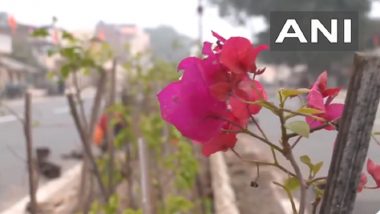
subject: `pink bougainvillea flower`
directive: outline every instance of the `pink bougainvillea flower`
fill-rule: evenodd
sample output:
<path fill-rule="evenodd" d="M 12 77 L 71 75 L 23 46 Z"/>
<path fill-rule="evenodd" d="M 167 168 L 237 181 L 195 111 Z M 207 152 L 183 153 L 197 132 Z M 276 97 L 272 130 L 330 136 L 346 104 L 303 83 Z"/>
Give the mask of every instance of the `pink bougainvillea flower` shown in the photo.
<path fill-rule="evenodd" d="M 184 136 L 197 141 L 206 142 L 219 133 L 220 130 L 224 124 L 223 120 L 217 118 L 227 113 L 226 103 L 216 100 L 210 93 L 207 85 L 201 76 L 202 62 L 200 59 L 192 57 L 184 59 L 180 64 L 179 67 L 184 72 L 181 80 L 171 83 L 158 94 L 158 99 L 160 103 L 162 117 L 167 121 L 175 126 L 182 134 Z"/>
<path fill-rule="evenodd" d="M 315 115 L 328 121 L 334 121 L 339 119 L 342 115 L 344 107 L 344 104 L 332 103 L 333 99 L 336 97 L 340 90 L 339 88 L 327 88 L 327 72 L 325 71 L 318 77 L 317 81 L 313 85 L 307 97 L 307 102 L 309 107 L 320 110 L 323 113 Z M 306 117 L 306 120 L 312 129 L 323 125 L 323 122 L 314 119 L 310 117 Z M 333 130 L 336 128 L 333 126 L 328 126 L 324 129 L 329 130 Z"/>
<path fill-rule="evenodd" d="M 205 42 L 202 49 L 203 58 L 191 57 L 186 58 L 179 63 L 178 70 L 183 71 L 181 79 L 170 84 L 161 91 L 158 95 L 162 117 L 168 122 L 172 124 L 180 131 L 182 135 L 202 145 L 202 153 L 207 156 L 216 152 L 225 150 L 233 147 L 236 143 L 236 135 L 241 127 L 246 127 L 250 115 L 256 114 L 260 111 L 261 107 L 257 105 L 252 105 L 243 101 L 249 101 L 253 102 L 262 99 L 267 99 L 267 96 L 262 85 L 257 81 L 251 79 L 249 72 L 253 73 L 256 75 L 262 73 L 265 69 L 257 69 L 255 61 L 258 53 L 267 48 L 266 46 L 262 46 L 254 47 L 249 40 L 241 37 L 233 37 L 227 40 L 213 31 L 213 35 L 218 40 L 215 47 L 211 42 Z"/>
<path fill-rule="evenodd" d="M 203 78 L 209 86 L 211 94 L 219 100 L 224 101 L 228 99 L 232 90 L 234 83 L 233 77 L 228 71 L 226 67 L 219 63 L 219 54 L 213 52 L 211 43 L 205 42 L 204 44 L 202 53 L 208 56 L 203 60 L 203 64 L 202 75 Z"/>
<path fill-rule="evenodd" d="M 247 124 L 247 120 L 241 120 L 231 114 L 230 114 L 227 119 L 220 133 L 207 142 L 205 142 L 202 146 L 202 153 L 206 156 L 208 156 L 219 151 L 225 151 L 235 146 L 237 140 L 236 136 L 238 131 L 242 128 L 239 127 L 245 128 Z"/>
<path fill-rule="evenodd" d="M 231 70 L 234 73 L 244 73 L 248 72 L 255 73 L 257 72 L 256 62 L 256 58 L 259 53 L 264 50 L 269 48 L 265 45 L 261 45 L 254 47 L 252 43 L 248 39 L 241 37 L 231 37 L 225 41 L 222 49 L 220 59 L 221 63 Z"/>
<path fill-rule="evenodd" d="M 370 159 L 368 159 L 367 164 L 367 170 L 368 172 L 372 177 L 376 183 L 378 189 L 379 187 L 380 189 L 380 165 L 375 163 L 375 162 Z"/>
<path fill-rule="evenodd" d="M 246 101 L 250 102 L 254 102 L 260 100 L 267 100 L 267 95 L 259 81 L 247 79 L 249 80 L 244 80 L 240 82 L 237 89 L 235 89 L 235 96 L 230 97 L 230 104 L 232 113 L 238 118 L 242 120 L 246 120 L 248 118 L 252 115 L 259 113 L 261 109 L 261 105 L 251 104 L 247 103 Z"/>
<path fill-rule="evenodd" d="M 367 183 L 367 176 L 363 173 L 361 173 L 360 181 L 359 182 L 357 191 L 360 192 L 361 192 Z"/>
<path fill-rule="evenodd" d="M 321 73 L 317 80 L 312 87 L 312 89 L 319 90 L 323 97 L 331 97 L 333 98 L 337 96 L 340 90 L 340 88 L 327 88 L 328 76 L 327 71 L 325 71 Z"/>
<path fill-rule="evenodd" d="M 258 53 L 267 48 L 264 44 L 255 48 L 248 39 L 240 37 L 233 37 L 227 40 L 218 34 L 213 32 L 214 37 L 218 39 L 217 45 L 213 50 L 211 42 L 205 42 L 202 51 L 202 53 L 208 57 L 204 59 L 204 65 L 203 76 L 210 86 L 211 93 L 220 100 L 226 100 L 230 97 L 233 90 L 237 87 L 238 83 L 248 77 L 248 72 L 254 72 L 258 74 L 262 73 L 265 69 L 257 69 L 255 61 Z"/>

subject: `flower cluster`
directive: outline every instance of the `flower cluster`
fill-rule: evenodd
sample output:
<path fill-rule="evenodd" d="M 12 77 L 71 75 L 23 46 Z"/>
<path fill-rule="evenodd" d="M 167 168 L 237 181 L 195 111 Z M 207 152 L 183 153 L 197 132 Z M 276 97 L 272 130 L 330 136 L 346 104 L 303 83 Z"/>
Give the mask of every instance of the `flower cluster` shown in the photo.
<path fill-rule="evenodd" d="M 367 171 L 371 176 L 375 182 L 377 184 L 373 187 L 367 187 L 366 185 L 368 181 L 365 173 L 362 173 L 361 176 L 358 187 L 358 192 L 360 192 L 365 188 L 371 189 L 375 189 L 380 188 L 380 165 L 375 163 L 375 162 L 370 159 L 368 159 L 367 164 Z"/>
<path fill-rule="evenodd" d="M 255 80 L 255 76 L 263 73 L 265 69 L 258 69 L 255 62 L 258 54 L 267 48 L 266 44 L 255 47 L 248 39 L 241 37 L 233 37 L 226 39 L 216 33 L 212 34 L 217 38 L 217 42 L 215 46 L 209 42 L 205 42 L 202 51 L 204 58 L 192 57 L 186 58 L 180 62 L 178 68 L 182 73 L 181 79 L 170 84 L 159 93 L 158 97 L 160 104 L 162 117 L 167 121 L 172 124 L 186 137 L 202 145 L 203 154 L 207 156 L 218 151 L 223 151 L 234 146 L 236 142 L 236 133 L 247 125 L 250 116 L 256 114 L 260 111 L 261 106 L 250 103 L 259 100 L 266 100 L 267 96 L 262 85 L 259 81 Z"/>
<path fill-rule="evenodd" d="M 327 84 L 328 76 L 325 70 L 318 78 L 316 82 L 313 85 L 307 97 L 307 102 L 309 107 L 319 110 L 322 113 L 315 115 L 327 121 L 334 121 L 340 118 L 342 114 L 344 108 L 344 104 L 336 103 L 331 103 L 338 94 L 341 88 L 327 88 Z M 322 122 L 314 119 L 310 117 L 306 117 L 306 120 L 311 128 L 316 128 L 324 124 Z M 335 126 L 330 125 L 325 128 L 327 130 L 335 130 Z"/>
<path fill-rule="evenodd" d="M 248 39 L 241 37 L 233 37 L 226 39 L 214 32 L 212 34 L 218 39 L 215 45 L 209 42 L 205 42 L 202 51 L 204 58 L 189 57 L 182 60 L 179 64 L 178 68 L 182 73 L 180 80 L 174 82 L 165 87 L 158 95 L 162 117 L 177 128 L 184 136 L 202 145 L 203 154 L 207 156 L 216 152 L 226 150 L 235 146 L 237 133 L 245 129 L 250 118 L 259 113 L 264 103 L 268 104 L 268 98 L 263 86 L 255 77 L 263 73 L 265 69 L 259 69 L 256 65 L 256 58 L 260 52 L 267 49 L 266 45 L 254 46 Z M 344 104 L 333 103 L 334 98 L 338 95 L 340 88 L 327 88 L 327 72 L 323 72 L 308 92 L 307 99 L 307 109 L 314 111 L 306 116 L 306 121 L 309 125 L 308 129 L 322 126 L 329 131 L 335 129 L 331 122 L 338 120 L 342 115 Z M 303 94 L 306 90 L 287 90 L 288 96 Z M 276 107 L 276 113 L 283 111 Z"/>

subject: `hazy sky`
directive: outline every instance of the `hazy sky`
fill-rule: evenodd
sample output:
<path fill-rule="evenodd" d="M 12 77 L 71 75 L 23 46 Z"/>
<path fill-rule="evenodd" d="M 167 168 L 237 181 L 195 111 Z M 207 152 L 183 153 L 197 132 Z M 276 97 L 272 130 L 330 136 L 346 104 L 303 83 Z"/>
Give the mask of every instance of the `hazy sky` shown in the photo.
<path fill-rule="evenodd" d="M 196 38 L 198 34 L 198 20 L 196 11 L 198 0 L 0 0 L 0 11 L 8 12 L 14 15 L 16 20 L 24 23 L 40 25 L 50 23 L 52 16 L 58 17 L 58 25 L 66 28 L 70 30 L 87 29 L 92 29 L 99 20 L 112 23 L 129 23 L 136 24 L 143 27 L 153 27 L 161 25 L 168 25 L 173 26 L 176 30 L 192 37 Z M 217 7 L 205 7 L 204 18 L 204 39 L 211 39 L 209 31 L 214 30 L 227 37 L 234 35 L 238 35 L 250 37 L 251 33 L 262 30 L 264 26 L 262 19 L 257 18 L 249 21 L 247 27 L 239 27 L 219 17 Z M 380 1 L 374 4 L 371 14 L 380 18 Z"/>

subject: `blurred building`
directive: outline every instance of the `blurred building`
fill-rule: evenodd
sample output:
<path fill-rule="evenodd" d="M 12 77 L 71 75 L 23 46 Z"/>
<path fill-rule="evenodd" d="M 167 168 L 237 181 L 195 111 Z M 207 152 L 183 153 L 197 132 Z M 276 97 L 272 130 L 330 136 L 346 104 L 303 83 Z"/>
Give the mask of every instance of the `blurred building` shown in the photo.
<path fill-rule="evenodd" d="M 18 23 L 12 15 L 0 12 L 0 93 L 9 97 L 20 96 L 26 88 L 34 88 L 32 87 L 42 88 L 46 87 L 46 72 L 53 67 L 53 63 L 49 62 L 48 50 L 54 45 L 51 41 L 43 39 L 39 39 L 31 37 L 31 33 L 36 27 L 19 23 Z"/>
<path fill-rule="evenodd" d="M 95 32 L 95 36 L 99 39 L 105 41 L 110 44 L 116 56 L 117 56 L 121 59 L 126 59 L 129 54 L 135 55 L 139 53 L 144 53 L 149 49 L 150 45 L 150 38 L 148 34 L 140 28 L 135 25 L 131 24 L 109 24 L 101 21 L 96 25 Z"/>

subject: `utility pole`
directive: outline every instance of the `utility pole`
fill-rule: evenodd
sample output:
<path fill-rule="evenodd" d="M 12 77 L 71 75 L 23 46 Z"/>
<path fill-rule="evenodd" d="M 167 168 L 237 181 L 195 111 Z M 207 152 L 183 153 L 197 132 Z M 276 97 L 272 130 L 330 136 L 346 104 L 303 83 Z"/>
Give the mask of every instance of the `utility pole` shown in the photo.
<path fill-rule="evenodd" d="M 199 35 L 198 36 L 200 47 L 200 48 L 202 47 L 203 35 L 203 9 L 202 0 L 198 0 L 198 5 L 197 9 L 198 17 L 198 31 Z"/>

